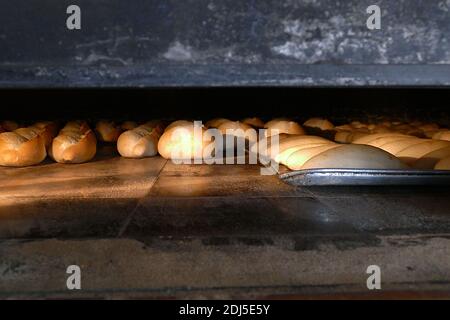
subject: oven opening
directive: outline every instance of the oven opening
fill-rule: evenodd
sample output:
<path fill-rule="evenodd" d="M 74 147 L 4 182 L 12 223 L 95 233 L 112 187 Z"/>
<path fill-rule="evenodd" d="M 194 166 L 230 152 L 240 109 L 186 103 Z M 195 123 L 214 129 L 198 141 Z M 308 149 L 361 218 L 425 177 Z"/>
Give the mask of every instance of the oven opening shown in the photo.
<path fill-rule="evenodd" d="M 38 152 L 35 146 L 22 158 L 3 157 L 0 169 L 0 240 L 7 244 L 2 248 L 8 257 L 14 254 L 44 280 L 24 290 L 20 269 L 9 271 L 4 292 L 18 292 L 16 296 L 67 297 L 48 271 L 75 264 L 84 266 L 90 291 L 80 292 L 79 297 L 91 297 L 93 292 L 119 297 L 220 297 L 257 298 L 287 296 L 300 298 L 332 296 L 365 297 L 367 289 L 365 279 L 369 267 L 376 264 L 386 273 L 386 296 L 413 297 L 418 293 L 444 298 L 449 279 L 429 266 L 437 265 L 448 269 L 448 235 L 450 231 L 450 194 L 448 169 L 435 166 L 450 156 L 448 101 L 450 90 L 443 88 L 315 88 L 230 87 L 224 88 L 84 89 L 17 89 L 0 91 L 4 100 L 0 115 L 3 134 L 17 132 L 18 128 L 36 128 L 37 123 L 52 124 L 53 132 L 49 146 L 42 141 L 44 156 L 36 163 L 31 163 Z M 219 130 L 223 123 L 211 124 L 211 119 L 232 121 L 228 128 L 234 129 L 237 121 L 256 132 L 258 139 L 271 130 L 261 131 L 269 121 L 294 123 L 296 128 L 277 126 L 279 137 L 278 170 L 272 174 L 262 174 L 263 162 L 248 163 L 253 141 L 246 136 L 244 163 L 176 162 L 169 142 L 161 148 L 159 143 L 173 121 L 201 121 L 205 128 Z M 68 152 L 67 144 L 83 140 L 91 132 L 93 140 Z M 133 131 L 121 150 L 118 141 L 127 131 Z M 350 148 L 344 155 L 326 152 Z M 301 157 L 312 149 L 315 154 L 306 160 Z M 67 137 L 59 145 L 55 142 L 62 134 Z M 0 269 L 14 263 L 9 257 Z M 192 143 L 190 139 L 179 142 L 181 146 Z"/>

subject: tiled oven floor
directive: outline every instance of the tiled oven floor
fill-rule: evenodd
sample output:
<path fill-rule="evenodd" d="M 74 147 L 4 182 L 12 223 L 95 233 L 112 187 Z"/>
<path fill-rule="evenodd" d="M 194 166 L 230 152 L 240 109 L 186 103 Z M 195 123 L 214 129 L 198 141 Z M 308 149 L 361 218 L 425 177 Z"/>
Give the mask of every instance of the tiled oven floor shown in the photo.
<path fill-rule="evenodd" d="M 259 166 L 245 165 L 176 165 L 158 157 L 138 160 L 125 159 L 102 152 L 94 162 L 78 165 L 62 165 L 48 162 L 38 167 L 14 169 L 0 167 L 0 297 L 256 297 L 279 296 L 302 297 L 341 294 L 352 294 L 374 296 L 393 292 L 402 297 L 413 295 L 433 295 L 449 297 L 450 276 L 450 190 L 444 187 L 412 188 L 295 188 L 284 183 L 275 176 L 260 176 Z M 383 293 L 368 291 L 366 285 L 366 267 L 372 264 L 380 265 L 383 276 Z M 83 290 L 67 291 L 65 267 L 77 263 L 83 270 Z"/>

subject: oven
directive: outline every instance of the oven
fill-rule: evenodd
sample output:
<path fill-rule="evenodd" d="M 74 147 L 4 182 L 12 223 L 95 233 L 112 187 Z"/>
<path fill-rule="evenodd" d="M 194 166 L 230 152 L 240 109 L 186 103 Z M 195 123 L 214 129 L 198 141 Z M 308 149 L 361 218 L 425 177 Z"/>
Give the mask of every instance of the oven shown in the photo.
<path fill-rule="evenodd" d="M 262 163 L 222 164 L 178 164 L 159 155 L 131 159 L 120 155 L 115 142 L 98 141 L 94 158 L 77 164 L 57 163 L 49 156 L 34 166 L 0 167 L 0 299 L 102 298 L 137 299 L 306 299 L 449 298 L 450 276 L 450 174 L 442 170 L 409 168 L 387 173 L 352 169 L 331 172 L 292 170 L 282 164 L 274 174 L 261 174 Z M 19 0 L 14 4 L 1 1 L 0 19 L 9 27 L 0 30 L 0 118 L 26 128 L 45 119 L 62 128 L 68 121 L 83 120 L 93 129 L 100 120 L 144 122 L 159 119 L 166 125 L 176 120 L 244 119 L 258 116 L 263 122 L 285 117 L 302 125 L 309 119 L 319 117 L 341 126 L 356 122 L 366 124 L 388 121 L 408 124 L 419 121 L 445 130 L 450 128 L 450 89 L 448 4 L 416 0 L 413 4 L 379 1 L 381 29 L 368 29 L 367 20 L 372 14 L 369 1 L 210 1 L 100 1 L 78 0 L 74 9 L 68 1 L 31 3 Z M 334 141 L 338 129 L 321 130 L 305 127 L 306 134 Z M 73 17 L 80 10 L 80 30 Z M 417 139 L 430 139 L 423 130 Z"/>

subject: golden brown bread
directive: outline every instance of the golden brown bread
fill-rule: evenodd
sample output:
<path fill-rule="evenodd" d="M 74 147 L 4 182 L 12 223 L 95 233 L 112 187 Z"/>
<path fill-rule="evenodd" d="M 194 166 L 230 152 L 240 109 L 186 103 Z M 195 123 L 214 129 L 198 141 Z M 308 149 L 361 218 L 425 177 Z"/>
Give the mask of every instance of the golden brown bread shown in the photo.
<path fill-rule="evenodd" d="M 450 130 L 442 130 L 437 132 L 431 137 L 434 139 L 450 141 Z"/>
<path fill-rule="evenodd" d="M 268 122 L 264 125 L 265 131 L 265 136 L 267 137 L 271 136 L 275 134 L 283 134 L 281 133 L 290 134 L 302 135 L 306 133 L 305 132 L 303 128 L 296 122 L 295 121 L 283 120 L 272 120 Z"/>
<path fill-rule="evenodd" d="M 201 127 L 194 128 L 194 122 L 187 123 L 183 122 L 179 122 L 178 124 L 173 126 L 165 131 L 160 138 L 158 144 L 158 151 L 161 156 L 166 159 L 182 160 L 191 159 L 202 159 L 203 155 L 203 133 L 206 131 Z"/>
<path fill-rule="evenodd" d="M 177 120 L 171 123 L 166 127 L 164 131 L 167 131 L 175 127 L 180 127 L 189 126 L 193 125 L 193 121 L 183 120 Z"/>
<path fill-rule="evenodd" d="M 420 158 L 413 162 L 412 167 L 416 169 L 433 169 L 439 161 L 440 161 L 445 158 L 450 157 L 450 147 L 446 147 L 427 153 Z"/>
<path fill-rule="evenodd" d="M 36 129 L 32 128 L 19 128 L 12 132 L 5 132 L 0 134 L 0 165 L 5 166 L 15 166 L 13 167 L 29 166 L 38 164 L 44 160 L 46 156 L 45 142 Z"/>
<path fill-rule="evenodd" d="M 99 140 L 103 142 L 116 142 L 118 138 L 122 132 L 122 127 L 118 125 L 112 121 L 104 120 L 100 120 L 96 125 L 95 129 L 98 140 Z"/>
<path fill-rule="evenodd" d="M 57 162 L 62 163 L 82 163 L 90 161 L 96 155 L 96 138 L 94 132 L 89 127 L 86 122 L 80 121 L 74 121 L 66 124 L 66 125 L 53 140 L 50 156 Z"/>
<path fill-rule="evenodd" d="M 156 123 L 150 122 L 135 128 L 131 130 L 126 131 L 119 136 L 117 143 L 117 149 L 121 156 L 129 158 L 139 158 L 155 156 L 158 151 L 158 141 L 161 134 L 158 128 Z"/>
<path fill-rule="evenodd" d="M 320 118 L 311 118 L 304 123 L 303 126 L 312 128 L 316 128 L 324 131 L 327 130 L 333 130 L 334 128 L 334 126 L 329 120 Z"/>
<path fill-rule="evenodd" d="M 44 142 L 48 154 L 50 152 L 51 146 L 54 138 L 57 136 L 58 132 L 58 127 L 56 123 L 49 121 L 41 121 L 43 122 L 38 122 L 34 124 L 30 127 L 38 130 L 38 133 L 42 138 Z"/>
<path fill-rule="evenodd" d="M 264 127 L 264 123 L 260 118 L 254 117 L 252 118 L 246 118 L 241 121 L 242 123 L 247 124 L 255 128 L 262 128 Z"/>
<path fill-rule="evenodd" d="M 330 148 L 308 159 L 301 167 L 301 169 L 309 169 L 328 168 L 333 169 L 337 168 L 358 169 L 405 169 L 409 168 L 397 158 L 386 152 L 378 148 L 366 145 L 351 145 L 342 145 L 337 148 Z"/>
<path fill-rule="evenodd" d="M 206 122 L 205 127 L 208 128 L 217 128 L 222 124 L 226 122 L 232 121 L 231 120 L 224 118 L 215 118 Z"/>

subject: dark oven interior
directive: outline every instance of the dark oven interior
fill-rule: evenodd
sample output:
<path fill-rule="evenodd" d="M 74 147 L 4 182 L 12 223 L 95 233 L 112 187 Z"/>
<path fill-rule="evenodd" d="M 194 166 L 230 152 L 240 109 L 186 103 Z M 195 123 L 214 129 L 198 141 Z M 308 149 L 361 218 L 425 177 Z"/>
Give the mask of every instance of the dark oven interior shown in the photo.
<path fill-rule="evenodd" d="M 101 145 L 94 161 L 77 165 L 55 164 L 50 159 L 35 167 L 21 168 L 0 168 L 1 189 L 0 196 L 0 255 L 5 257 L 0 263 L 5 281 L 0 286 L 0 295 L 20 297 L 237 297 L 369 297 L 365 282 L 367 266 L 377 264 L 384 270 L 383 290 L 377 297 L 448 297 L 448 288 L 450 213 L 450 194 L 448 186 L 332 187 L 295 187 L 288 185 L 275 176 L 260 176 L 259 165 L 176 165 L 159 157 L 140 159 L 122 159 L 112 145 Z M 276 117 L 290 117 L 302 122 L 311 117 L 324 117 L 338 125 L 354 120 L 367 121 L 381 116 L 404 121 L 422 120 L 449 127 L 448 105 L 450 90 L 443 88 L 245 88 L 229 87 L 224 88 L 92 89 L 13 89 L 0 92 L 2 99 L 1 118 L 16 120 L 24 124 L 39 120 L 54 120 L 62 122 L 73 119 L 84 119 L 93 124 L 100 119 L 128 120 L 179 119 L 207 120 L 216 117 L 236 119 L 257 116 L 266 121 Z M 72 264 L 81 264 L 85 269 L 87 290 L 73 293 L 64 290 L 56 273 Z"/>

